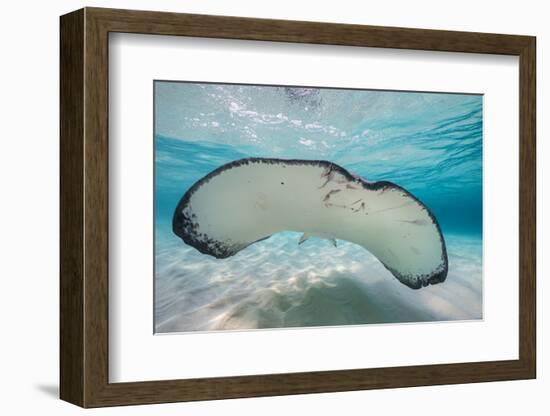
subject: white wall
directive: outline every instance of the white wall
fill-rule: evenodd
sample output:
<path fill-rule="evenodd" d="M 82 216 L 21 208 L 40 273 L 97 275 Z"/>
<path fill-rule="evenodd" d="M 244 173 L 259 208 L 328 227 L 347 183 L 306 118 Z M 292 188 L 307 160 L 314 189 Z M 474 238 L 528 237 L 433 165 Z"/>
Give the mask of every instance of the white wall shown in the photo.
<path fill-rule="evenodd" d="M 2 142 L 0 149 L 0 182 L 2 193 L 0 228 L 3 289 L 0 302 L 2 341 L 0 345 L 0 408 L 4 414 L 24 414 L 39 410 L 41 414 L 76 414 L 83 411 L 57 399 L 58 371 L 58 29 L 58 16 L 83 6 L 96 6 L 308 20 L 535 35 L 538 39 L 538 71 L 539 260 L 543 261 L 543 232 L 548 239 L 548 224 L 540 219 L 543 209 L 549 206 L 542 199 L 542 184 L 549 171 L 541 169 L 543 162 L 550 163 L 550 146 L 543 142 L 544 103 L 550 98 L 546 61 L 550 55 L 550 28 L 544 1 L 524 0 L 520 2 L 465 0 L 454 2 L 415 0 L 371 2 L 347 0 L 310 2 L 293 0 L 259 1 L 233 0 L 224 2 L 212 0 L 174 1 L 162 0 L 88 1 L 53 0 L 46 2 L 5 2 L 0 17 L 2 56 L 0 63 Z M 550 364 L 543 351 L 549 332 L 542 332 L 546 309 L 542 303 L 550 300 L 550 295 L 539 263 L 538 284 L 539 302 L 539 380 L 313 395 L 148 406 L 88 411 L 88 414 L 162 414 L 195 415 L 239 413 L 244 414 L 395 414 L 404 412 L 415 415 L 514 414 L 543 415 L 549 410 Z"/>

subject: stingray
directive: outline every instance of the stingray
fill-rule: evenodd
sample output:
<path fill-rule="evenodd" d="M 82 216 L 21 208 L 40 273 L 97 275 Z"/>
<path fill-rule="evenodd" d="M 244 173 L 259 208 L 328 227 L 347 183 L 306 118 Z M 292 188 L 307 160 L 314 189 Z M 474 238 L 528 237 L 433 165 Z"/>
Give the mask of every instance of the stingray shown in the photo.
<path fill-rule="evenodd" d="M 370 252 L 402 283 L 414 289 L 444 281 L 447 275 L 448 263 L 445 242 L 437 220 L 427 206 L 405 189 L 391 182 L 383 181 L 372 182 L 350 173 L 335 163 L 322 160 L 292 160 L 261 158 L 247 158 L 223 165 L 196 182 L 183 196 L 176 207 L 173 218 L 173 232 L 186 243 L 202 253 L 221 259 L 231 257 L 250 245 L 283 231 L 292 231 L 304 233 L 297 244 L 301 244 L 311 237 L 325 238 L 336 247 L 338 239 L 358 244 Z"/>

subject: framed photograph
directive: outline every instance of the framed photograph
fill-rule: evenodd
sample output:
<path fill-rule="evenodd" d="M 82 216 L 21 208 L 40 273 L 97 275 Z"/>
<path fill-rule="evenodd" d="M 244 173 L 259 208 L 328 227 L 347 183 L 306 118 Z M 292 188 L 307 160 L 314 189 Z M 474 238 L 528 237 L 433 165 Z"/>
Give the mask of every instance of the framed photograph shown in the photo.
<path fill-rule="evenodd" d="M 61 17 L 61 213 L 60 398 L 83 407 L 93 407 L 536 378 L 535 171 L 535 37 L 91 8 L 82 9 Z"/>

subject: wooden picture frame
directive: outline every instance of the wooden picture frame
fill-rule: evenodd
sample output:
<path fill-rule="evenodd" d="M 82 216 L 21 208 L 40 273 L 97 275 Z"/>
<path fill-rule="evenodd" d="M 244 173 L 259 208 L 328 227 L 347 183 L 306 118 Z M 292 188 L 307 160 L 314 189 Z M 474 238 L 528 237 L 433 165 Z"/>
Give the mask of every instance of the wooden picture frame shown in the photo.
<path fill-rule="evenodd" d="M 327 392 L 536 378 L 536 269 L 536 236 L 535 61 L 535 37 L 523 36 L 275 20 L 92 8 L 86 8 L 62 16 L 60 21 L 61 43 L 60 139 L 61 143 L 60 342 L 60 398 L 83 407 L 92 407 Z M 514 360 L 297 373 L 122 383 L 110 383 L 108 377 L 108 170 L 108 36 L 110 32 L 305 43 L 509 55 L 519 56 L 520 77 L 519 106 L 520 203 L 519 298 L 519 360 Z"/>

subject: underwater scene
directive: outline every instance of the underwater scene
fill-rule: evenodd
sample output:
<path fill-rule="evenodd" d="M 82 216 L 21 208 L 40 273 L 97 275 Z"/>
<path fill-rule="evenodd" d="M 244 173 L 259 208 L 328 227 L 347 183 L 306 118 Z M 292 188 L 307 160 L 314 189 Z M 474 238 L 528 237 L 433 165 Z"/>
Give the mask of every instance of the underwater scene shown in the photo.
<path fill-rule="evenodd" d="M 394 91 L 162 81 L 154 81 L 155 218 L 154 261 L 154 333 L 427 322 L 482 319 L 482 177 L 483 95 Z"/>

